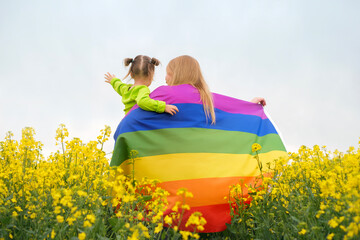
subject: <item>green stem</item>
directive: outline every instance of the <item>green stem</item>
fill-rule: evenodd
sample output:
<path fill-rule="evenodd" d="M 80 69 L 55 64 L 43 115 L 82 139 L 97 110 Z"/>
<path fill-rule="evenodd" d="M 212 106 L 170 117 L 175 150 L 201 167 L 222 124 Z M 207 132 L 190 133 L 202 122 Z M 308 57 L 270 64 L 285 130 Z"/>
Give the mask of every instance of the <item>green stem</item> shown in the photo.
<path fill-rule="evenodd" d="M 262 163 L 261 163 L 258 155 L 258 151 L 256 151 L 256 156 L 255 157 L 257 160 L 258 166 L 260 170 L 262 181 L 264 179 L 263 174 L 262 167 Z"/>

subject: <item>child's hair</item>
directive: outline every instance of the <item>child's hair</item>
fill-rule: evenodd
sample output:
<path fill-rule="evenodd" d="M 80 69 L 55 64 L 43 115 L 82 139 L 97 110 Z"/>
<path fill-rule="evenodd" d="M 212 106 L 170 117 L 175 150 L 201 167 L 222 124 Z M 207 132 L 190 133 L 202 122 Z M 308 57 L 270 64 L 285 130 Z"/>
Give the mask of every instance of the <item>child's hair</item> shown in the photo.
<path fill-rule="evenodd" d="M 134 58 L 135 59 L 129 58 L 124 59 L 124 64 L 125 66 L 129 66 L 131 64 L 130 68 L 127 74 L 124 78 L 124 79 L 128 77 L 130 75 L 132 79 L 133 78 L 142 77 L 148 78 L 149 77 L 152 81 L 154 74 L 154 68 L 160 64 L 159 60 L 155 58 L 151 58 L 147 56 L 141 55 L 139 55 Z"/>
<path fill-rule="evenodd" d="M 202 101 L 206 117 L 208 118 L 211 114 L 212 124 L 216 122 L 213 98 L 208 86 L 201 72 L 200 66 L 197 60 L 189 56 L 185 55 L 184 56 L 180 56 L 171 60 L 167 67 L 167 71 L 171 73 L 172 75 L 171 81 L 169 85 L 190 84 L 197 88 L 200 94 L 201 101 Z"/>

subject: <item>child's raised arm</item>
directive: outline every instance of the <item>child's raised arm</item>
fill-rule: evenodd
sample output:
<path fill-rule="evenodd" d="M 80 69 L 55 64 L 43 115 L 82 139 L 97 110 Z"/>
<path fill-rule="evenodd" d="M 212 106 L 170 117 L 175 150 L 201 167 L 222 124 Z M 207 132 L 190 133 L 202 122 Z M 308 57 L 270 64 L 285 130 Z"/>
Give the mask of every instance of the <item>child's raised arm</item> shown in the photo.
<path fill-rule="evenodd" d="M 108 71 L 107 74 L 106 73 L 104 78 L 107 79 L 104 81 L 108 83 L 111 84 L 111 80 L 116 77 L 114 74 L 110 74 Z"/>
<path fill-rule="evenodd" d="M 104 75 L 106 76 L 103 78 L 107 79 L 104 81 L 112 85 L 115 91 L 121 96 L 123 96 L 124 91 L 130 87 L 128 86 L 132 86 L 131 85 L 123 83 L 122 81 L 113 74 L 108 73 Z"/>

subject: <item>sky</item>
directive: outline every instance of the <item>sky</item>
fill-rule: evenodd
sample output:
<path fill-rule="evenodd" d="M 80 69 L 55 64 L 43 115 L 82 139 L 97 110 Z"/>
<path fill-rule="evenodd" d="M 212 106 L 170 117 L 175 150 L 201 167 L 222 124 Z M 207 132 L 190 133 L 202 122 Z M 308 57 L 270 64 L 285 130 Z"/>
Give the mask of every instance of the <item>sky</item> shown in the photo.
<path fill-rule="evenodd" d="M 150 87 L 151 91 L 165 84 L 165 73 L 167 62 L 180 55 L 190 55 L 199 61 L 204 76 L 212 92 L 218 93 L 248 101 L 255 97 L 264 97 L 268 104 L 265 108 L 281 134 L 288 151 L 296 151 L 301 146 L 325 145 L 331 150 L 346 151 L 349 146 L 358 146 L 360 134 L 360 30 L 360 1 L 340 1 L 324 0 L 314 1 L 270 0 L 256 1 L 154 0 L 150 1 L 90 0 L 36 1 L 0 0 L 0 141 L 4 140 L 6 132 L 12 131 L 17 139 L 21 139 L 21 130 L 25 127 L 35 127 L 36 138 L 44 144 L 44 155 L 59 149 L 55 144 L 55 132 L 60 123 L 66 124 L 71 137 L 78 137 L 85 141 L 95 140 L 104 126 L 108 125 L 115 131 L 124 114 L 120 96 L 104 80 L 104 73 L 109 72 L 121 78 L 128 73 L 122 62 L 124 58 L 146 55 L 158 58 L 162 64 L 156 68 L 154 81 Z M 111 153 L 115 141 L 111 138 L 105 145 L 106 152 Z"/>

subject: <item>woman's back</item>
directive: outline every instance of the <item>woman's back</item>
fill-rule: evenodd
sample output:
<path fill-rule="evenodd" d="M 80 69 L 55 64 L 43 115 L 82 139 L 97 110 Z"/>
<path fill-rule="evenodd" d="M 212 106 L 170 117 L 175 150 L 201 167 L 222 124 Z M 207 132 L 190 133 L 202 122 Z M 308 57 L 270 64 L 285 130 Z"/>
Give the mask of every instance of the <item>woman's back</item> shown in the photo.
<path fill-rule="evenodd" d="M 138 150 L 140 159 L 135 166 L 135 178 L 149 177 L 163 182 L 159 185 L 170 192 L 168 212 L 169 214 L 176 201 L 181 201 L 180 197 L 176 195 L 176 190 L 180 188 L 187 188 L 195 197 L 187 200 L 192 210 L 185 212 L 184 221 L 194 211 L 201 211 L 207 222 L 204 232 L 212 232 L 221 231 L 226 228 L 225 223 L 230 221 L 230 210 L 227 202 L 223 197 L 228 196 L 229 186 L 238 183 L 241 179 L 250 184 L 259 174 L 256 160 L 252 157 L 251 145 L 256 142 L 263 146 L 259 156 L 264 166 L 276 158 L 287 155 L 280 138 L 275 129 L 265 114 L 261 105 L 256 104 L 213 93 L 213 98 L 216 116 L 216 123 L 212 125 L 210 119 L 206 120 L 204 111 L 198 90 L 189 83 L 175 86 L 161 86 L 151 94 L 151 98 L 176 105 L 179 109 L 179 113 L 173 116 L 144 111 L 135 106 L 121 122 L 115 134 L 116 145 L 111 163 L 112 166 L 121 166 L 128 175 L 131 171 L 130 166 L 126 164 L 130 150 Z"/>

